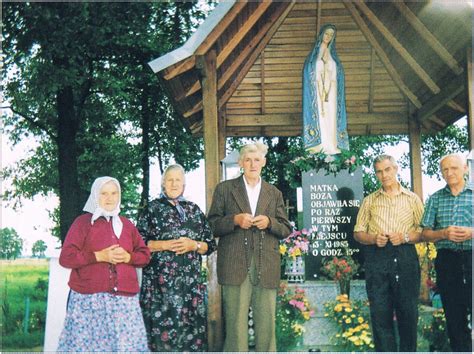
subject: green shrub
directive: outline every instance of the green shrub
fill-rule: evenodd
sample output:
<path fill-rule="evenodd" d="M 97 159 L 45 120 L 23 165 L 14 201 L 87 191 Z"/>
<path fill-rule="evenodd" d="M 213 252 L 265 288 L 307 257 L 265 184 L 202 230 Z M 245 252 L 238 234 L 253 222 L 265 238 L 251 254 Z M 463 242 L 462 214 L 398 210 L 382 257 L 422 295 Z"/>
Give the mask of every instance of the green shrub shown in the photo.
<path fill-rule="evenodd" d="M 37 281 L 34 288 L 35 290 L 32 295 L 33 300 L 39 300 L 44 301 L 47 299 L 48 283 L 45 279 L 41 278 L 37 280 Z"/>
<path fill-rule="evenodd" d="M 13 334 L 6 336 L 2 337 L 2 349 L 4 350 L 10 348 L 31 348 L 43 345 L 44 337 L 44 333 L 36 331 L 36 332 L 26 334 L 21 332 L 17 332 Z"/>
<path fill-rule="evenodd" d="M 2 287 L 0 294 L 1 300 L 0 326 L 1 326 L 2 345 L 1 351 L 21 351 L 21 349 L 31 349 L 33 348 L 41 350 L 41 348 L 34 348 L 42 345 L 44 338 L 48 281 L 48 264 L 46 261 L 26 263 L 24 261 L 2 263 L 2 279 L 1 283 Z M 28 296 L 29 300 L 29 316 L 27 329 L 28 333 L 24 333 L 25 301 Z"/>

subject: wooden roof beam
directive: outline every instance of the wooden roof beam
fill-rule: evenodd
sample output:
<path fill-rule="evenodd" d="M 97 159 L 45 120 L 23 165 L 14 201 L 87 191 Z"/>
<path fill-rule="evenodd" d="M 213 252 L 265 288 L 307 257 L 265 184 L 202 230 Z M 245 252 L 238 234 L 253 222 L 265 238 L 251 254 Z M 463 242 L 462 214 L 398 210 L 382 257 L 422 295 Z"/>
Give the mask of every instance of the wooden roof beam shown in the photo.
<path fill-rule="evenodd" d="M 212 31 L 201 44 L 197 49 L 195 53 L 197 55 L 203 55 L 207 53 L 217 40 L 219 38 L 220 38 L 225 31 L 234 20 L 237 16 L 247 4 L 249 0 L 240 0 L 235 3 L 230 11 L 226 15 L 218 25 Z"/>
<path fill-rule="evenodd" d="M 256 10 L 252 13 L 235 35 L 219 53 L 217 57 L 217 68 L 219 68 L 226 59 L 232 52 L 242 40 L 245 36 L 253 27 L 266 11 L 272 3 L 271 1 L 265 1 L 260 3 Z"/>
<path fill-rule="evenodd" d="M 230 41 L 229 41 L 227 46 L 221 51 L 217 57 L 217 68 L 219 68 L 225 60 L 240 42 L 242 39 L 265 12 L 272 2 L 262 2 L 255 12 L 252 14 L 244 25 Z M 184 94 L 178 97 L 177 101 L 184 99 L 195 93 L 201 89 L 201 83 L 197 79 Z M 208 45 L 198 48 L 199 53 L 203 51 Z M 241 3 L 239 6 L 240 10 L 242 6 Z M 193 61 L 195 61 L 195 56 L 193 56 Z M 188 70 L 192 68 L 191 66 Z M 215 34 L 211 34 L 212 36 Z M 205 41 L 203 44 L 207 42 Z"/>
<path fill-rule="evenodd" d="M 201 89 L 201 84 L 199 80 L 197 80 L 193 83 L 194 84 L 187 89 L 188 90 L 183 90 L 181 94 L 180 95 L 176 97 L 176 101 L 179 102 L 195 93 Z"/>
<path fill-rule="evenodd" d="M 424 130 L 429 132 L 435 129 L 433 129 L 433 125 L 429 120 L 425 120 L 421 122 L 420 123 L 421 127 L 425 129 Z"/>
<path fill-rule="evenodd" d="M 439 126 L 442 129 L 446 127 L 446 123 L 435 115 L 433 115 L 430 117 L 426 119 L 428 120 Z"/>
<path fill-rule="evenodd" d="M 448 102 L 447 105 L 454 110 L 459 112 L 462 113 L 466 113 L 466 109 L 455 101 L 456 100 L 452 100 Z"/>
<path fill-rule="evenodd" d="M 202 100 L 199 100 L 194 106 L 194 107 L 187 111 L 183 113 L 183 117 L 186 118 L 187 118 L 195 114 L 203 109 L 203 105 Z"/>
<path fill-rule="evenodd" d="M 456 60 L 450 53 L 425 26 L 418 18 L 403 1 L 399 0 L 392 0 L 393 5 L 394 5 L 420 35 L 431 47 L 448 66 L 458 75 L 462 73 L 463 69 Z"/>
<path fill-rule="evenodd" d="M 396 38 L 368 7 L 365 3 L 356 1 L 358 2 L 354 2 L 365 16 L 371 21 L 378 30 L 386 39 L 390 44 L 408 64 L 418 76 L 428 87 L 432 92 L 436 94 L 440 92 L 440 88 L 431 78 L 428 74 L 417 62 L 411 55 Z"/>
<path fill-rule="evenodd" d="M 165 80 L 169 80 L 187 71 L 192 69 L 195 65 L 195 56 L 192 56 L 173 66 L 165 70 L 165 75 L 164 73 L 163 77 Z"/>
<path fill-rule="evenodd" d="M 301 113 L 279 114 L 266 113 L 268 114 L 261 114 L 234 115 L 227 114 L 226 123 L 227 127 L 264 126 L 301 126 Z M 349 113 L 348 116 L 349 125 L 354 124 L 379 124 L 382 122 L 386 122 L 386 124 L 396 123 L 405 124 L 407 120 L 405 115 L 395 113 Z"/>
<path fill-rule="evenodd" d="M 465 84 L 463 76 L 458 76 L 448 84 L 444 86 L 442 91 L 436 95 L 432 96 L 416 113 L 417 119 L 421 122 L 426 119 L 432 116 L 441 108 L 448 102 L 464 90 Z"/>
<path fill-rule="evenodd" d="M 245 76 L 253 65 L 258 57 L 287 16 L 295 4 L 295 0 L 290 1 L 289 3 L 281 2 L 279 10 L 272 13 L 270 17 L 262 27 L 255 37 L 254 43 L 258 43 L 257 47 L 253 47 L 254 44 L 249 44 L 247 48 L 235 59 L 233 63 L 221 77 L 218 83 L 218 87 L 223 87 L 227 80 L 230 79 L 240 66 L 244 59 L 246 59 L 244 66 L 241 68 L 239 73 L 227 90 L 222 95 L 219 100 L 219 109 L 222 108 L 233 94 L 242 81 Z"/>
<path fill-rule="evenodd" d="M 400 89 L 415 107 L 420 108 L 422 105 L 417 96 L 407 87 L 390 61 L 387 55 L 383 49 L 377 41 L 368 27 L 358 12 L 353 4 L 349 2 L 344 2 L 344 4 L 348 10 L 361 31 L 372 46 L 375 50 L 379 58 L 385 67 L 391 77 Z"/>
<path fill-rule="evenodd" d="M 236 2 L 232 8 L 218 25 L 213 30 L 206 38 L 196 50 L 194 55 L 171 67 L 165 70 L 163 77 L 166 80 L 170 80 L 177 76 L 182 74 L 190 70 L 195 67 L 195 55 L 201 55 L 205 54 L 228 27 L 230 24 L 246 5 L 248 1 L 246 0 L 242 0 L 237 2 Z"/>
<path fill-rule="evenodd" d="M 198 133 L 198 132 L 202 132 L 203 126 L 203 120 L 200 120 L 190 125 L 189 129 L 190 129 L 192 134 L 194 135 Z"/>
<path fill-rule="evenodd" d="M 285 127 L 278 129 L 271 127 L 249 127 L 249 129 L 231 128 L 227 128 L 227 137 L 253 137 L 272 136 L 270 137 L 279 136 L 285 136 L 289 137 L 292 136 L 299 136 L 301 133 L 301 127 Z"/>
<path fill-rule="evenodd" d="M 256 34 L 252 40 L 240 54 L 234 59 L 232 63 L 227 69 L 220 77 L 218 81 L 218 90 L 225 86 L 229 79 L 233 77 L 243 62 L 248 62 L 248 59 L 252 54 L 256 47 L 255 44 L 260 42 L 262 38 L 265 38 L 265 34 L 266 32 L 278 18 L 282 12 L 276 11 L 271 14 L 269 19 L 266 22 L 260 29 L 260 31 Z M 264 49 L 264 46 L 258 53 L 254 60 L 252 60 L 252 65 Z M 251 66 L 246 70 L 240 70 L 240 73 L 246 75 Z M 220 109 L 222 106 L 220 103 Z"/>

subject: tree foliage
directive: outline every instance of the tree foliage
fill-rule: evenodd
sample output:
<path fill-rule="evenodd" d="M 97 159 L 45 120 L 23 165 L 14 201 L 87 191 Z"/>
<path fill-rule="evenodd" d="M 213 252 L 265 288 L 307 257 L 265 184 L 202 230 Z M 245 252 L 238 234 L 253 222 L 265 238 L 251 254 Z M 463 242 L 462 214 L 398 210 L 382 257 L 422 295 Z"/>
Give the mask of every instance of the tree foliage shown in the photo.
<path fill-rule="evenodd" d="M 59 196 L 61 209 L 54 214 L 60 225 L 60 233 L 62 240 L 74 218 L 80 213 L 94 178 L 103 175 L 112 175 L 122 183 L 124 212 L 129 216 L 135 215 L 139 200 L 138 193 L 139 184 L 147 192 L 150 184 L 143 182 L 148 178 L 150 158 L 157 158 L 161 166 L 168 163 L 172 156 L 179 155 L 181 163 L 188 169 L 196 167 L 201 156 L 202 144 L 190 137 L 172 111 L 147 63 L 174 48 L 184 40 L 202 15 L 194 2 L 164 2 L 96 3 L 80 2 L 46 3 L 30 2 L 26 3 L 7 3 L 3 5 L 5 67 L 3 78 L 6 83 L 5 92 L 13 114 L 4 115 L 5 131 L 15 144 L 26 137 L 35 137 L 39 145 L 23 161 L 4 171 L 4 176 L 10 179 L 13 187 L 5 192 L 6 199 L 17 201 L 21 198 L 52 192 Z"/>
<path fill-rule="evenodd" d="M 16 259 L 21 255 L 24 241 L 13 228 L 2 228 L 0 231 L 0 259 Z"/>
<path fill-rule="evenodd" d="M 422 135 L 422 166 L 424 173 L 430 176 L 435 177 L 440 181 L 442 177 L 439 165 L 440 159 L 445 155 L 451 153 L 466 153 L 468 150 L 468 141 L 467 118 L 464 118 L 455 124 L 447 126 L 445 129 L 435 134 L 426 134 Z M 409 158 L 405 153 L 403 166 L 407 166 Z"/>
<path fill-rule="evenodd" d="M 32 247 L 32 256 L 38 258 L 44 258 L 45 256 L 45 251 L 47 250 L 47 246 L 44 240 L 38 240 L 36 241 L 35 241 Z"/>

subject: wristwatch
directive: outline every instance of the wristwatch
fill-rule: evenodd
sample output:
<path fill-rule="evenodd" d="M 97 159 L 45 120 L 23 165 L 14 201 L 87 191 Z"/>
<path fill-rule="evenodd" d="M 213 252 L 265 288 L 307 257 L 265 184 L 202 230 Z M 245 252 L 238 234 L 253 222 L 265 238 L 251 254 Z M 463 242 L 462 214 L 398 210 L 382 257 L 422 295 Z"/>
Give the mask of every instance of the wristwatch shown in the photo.
<path fill-rule="evenodd" d="M 405 243 L 409 243 L 410 239 L 408 233 L 405 233 L 404 236 L 404 241 Z"/>
<path fill-rule="evenodd" d="M 196 243 L 196 247 L 195 251 L 197 251 L 201 249 L 201 243 L 197 241 Z"/>

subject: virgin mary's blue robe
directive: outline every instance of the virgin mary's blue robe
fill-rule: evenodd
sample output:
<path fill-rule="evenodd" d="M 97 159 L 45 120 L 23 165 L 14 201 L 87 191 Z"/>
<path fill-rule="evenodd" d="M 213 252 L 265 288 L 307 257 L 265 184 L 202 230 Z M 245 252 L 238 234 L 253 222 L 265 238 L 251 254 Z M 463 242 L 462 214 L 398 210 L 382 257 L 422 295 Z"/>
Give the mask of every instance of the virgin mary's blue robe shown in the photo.
<path fill-rule="evenodd" d="M 348 150 L 349 146 L 347 130 L 347 123 L 345 99 L 345 90 L 344 73 L 342 65 L 338 57 L 335 44 L 336 38 L 336 26 L 329 24 L 322 27 L 319 33 L 317 41 L 312 51 L 305 61 L 303 69 L 303 90 L 302 99 L 303 121 L 303 139 L 305 148 L 308 149 L 317 146 L 321 144 L 321 133 L 319 121 L 318 104 L 318 89 L 315 66 L 325 31 L 330 28 L 334 30 L 334 35 L 329 45 L 330 53 L 336 64 L 337 70 L 337 94 L 336 125 L 337 129 L 336 136 L 338 148 Z"/>

